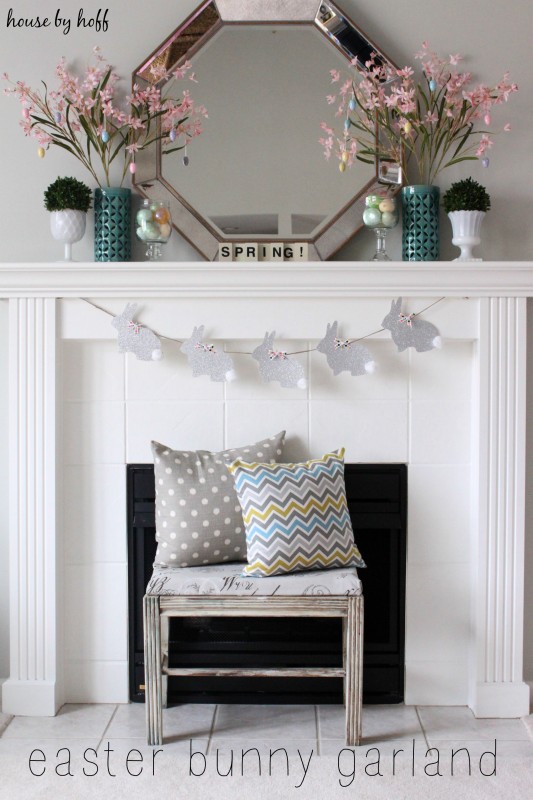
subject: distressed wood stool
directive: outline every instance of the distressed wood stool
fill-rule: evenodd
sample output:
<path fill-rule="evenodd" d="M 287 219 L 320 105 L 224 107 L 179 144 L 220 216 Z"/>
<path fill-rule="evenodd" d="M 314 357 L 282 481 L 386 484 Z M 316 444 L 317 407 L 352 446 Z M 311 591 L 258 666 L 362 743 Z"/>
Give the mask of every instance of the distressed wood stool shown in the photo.
<path fill-rule="evenodd" d="M 148 746 L 161 745 L 163 741 L 163 709 L 166 705 L 167 676 L 204 676 L 321 678 L 342 677 L 344 681 L 344 698 L 346 713 L 346 742 L 348 746 L 359 745 L 361 737 L 363 619 L 363 600 L 360 582 L 355 569 L 348 568 L 255 579 L 240 578 L 242 564 L 196 568 L 156 570 L 149 583 L 144 599 L 145 696 Z M 171 617 L 341 617 L 343 621 L 343 667 L 245 668 L 171 668 L 168 664 L 168 624 Z"/>

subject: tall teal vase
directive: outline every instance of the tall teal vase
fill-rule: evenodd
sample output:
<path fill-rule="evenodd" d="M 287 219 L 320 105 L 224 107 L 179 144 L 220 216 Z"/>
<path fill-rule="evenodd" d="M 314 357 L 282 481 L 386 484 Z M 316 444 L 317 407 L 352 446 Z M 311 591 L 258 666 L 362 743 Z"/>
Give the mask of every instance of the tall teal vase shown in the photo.
<path fill-rule="evenodd" d="M 440 192 L 439 187 L 426 185 L 411 185 L 402 188 L 402 216 L 403 222 L 402 245 L 402 257 L 404 261 L 437 261 L 439 257 L 439 200 Z"/>
<path fill-rule="evenodd" d="M 107 187 L 95 189 L 94 208 L 95 227 L 94 234 L 94 253 L 95 261 L 114 262 L 128 262 L 131 257 L 131 190 L 127 188 L 116 188 Z"/>

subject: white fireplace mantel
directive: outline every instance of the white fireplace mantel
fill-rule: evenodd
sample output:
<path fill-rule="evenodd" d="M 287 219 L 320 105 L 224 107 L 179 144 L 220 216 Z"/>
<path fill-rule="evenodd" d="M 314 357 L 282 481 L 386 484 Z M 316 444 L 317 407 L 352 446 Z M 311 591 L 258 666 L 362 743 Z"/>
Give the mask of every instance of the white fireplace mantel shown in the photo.
<path fill-rule="evenodd" d="M 268 262 L 232 263 L 200 262 L 151 264 L 146 262 L 121 264 L 111 263 L 32 263 L 0 264 L 0 297 L 198 297 L 210 296 L 219 298 L 245 296 L 252 297 L 387 297 L 396 296 L 423 297 L 439 295 L 450 297 L 533 297 L 533 262 L 390 262 L 384 265 L 373 262 L 334 262 Z"/>
<path fill-rule="evenodd" d="M 513 717 L 529 713 L 529 690 L 523 679 L 525 433 L 526 406 L 526 298 L 533 295 L 533 262 L 433 263 L 326 263 L 176 264 L 0 264 L 0 298 L 10 299 L 10 677 L 3 687 L 3 710 L 7 713 L 53 715 L 64 700 L 60 605 L 62 574 L 60 525 L 56 525 L 57 500 L 62 491 L 59 468 L 61 455 L 56 432 L 58 417 L 56 390 L 59 367 L 59 305 L 61 299 L 107 298 L 114 309 L 118 299 L 149 298 L 160 301 L 172 298 L 177 317 L 183 310 L 219 301 L 241 308 L 245 300 L 249 319 L 260 308 L 263 319 L 281 304 L 304 301 L 312 317 L 330 313 L 334 303 L 342 303 L 345 311 L 356 298 L 434 298 L 443 297 L 476 299 L 475 328 L 474 406 L 471 529 L 474 558 L 471 650 L 469 660 L 469 704 L 477 716 Z"/>

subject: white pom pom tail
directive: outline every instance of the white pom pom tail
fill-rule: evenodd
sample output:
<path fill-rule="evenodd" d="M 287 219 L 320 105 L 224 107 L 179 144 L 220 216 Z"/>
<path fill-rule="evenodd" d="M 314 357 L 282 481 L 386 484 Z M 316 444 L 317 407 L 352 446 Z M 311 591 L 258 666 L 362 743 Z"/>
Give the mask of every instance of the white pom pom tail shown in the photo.
<path fill-rule="evenodd" d="M 225 378 L 227 382 L 231 382 L 236 380 L 237 376 L 235 370 L 231 369 L 225 373 Z"/>
<path fill-rule="evenodd" d="M 161 360 L 163 356 L 163 351 L 159 348 L 156 349 L 152 351 L 152 357 L 151 355 L 152 360 L 157 361 Z"/>
<path fill-rule="evenodd" d="M 297 383 L 297 387 L 300 389 L 306 389 L 307 387 L 307 382 L 305 378 L 300 378 Z"/>
<path fill-rule="evenodd" d="M 365 371 L 369 374 L 371 374 L 375 372 L 376 368 L 376 362 L 373 360 L 365 363 Z"/>
<path fill-rule="evenodd" d="M 437 349 L 441 349 L 442 347 L 442 340 L 440 336 L 436 336 L 432 341 L 433 347 Z"/>

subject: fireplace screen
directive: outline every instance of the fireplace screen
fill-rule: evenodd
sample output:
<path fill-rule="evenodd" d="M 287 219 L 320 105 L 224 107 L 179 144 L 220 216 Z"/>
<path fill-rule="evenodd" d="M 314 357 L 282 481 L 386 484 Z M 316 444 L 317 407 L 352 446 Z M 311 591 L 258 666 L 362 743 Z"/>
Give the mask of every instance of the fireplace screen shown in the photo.
<path fill-rule="evenodd" d="M 407 467 L 403 465 L 346 464 L 345 472 L 348 503 L 356 540 L 368 567 L 360 571 L 365 601 L 364 680 L 364 703 L 394 703 L 404 701 L 404 639 L 407 499 Z M 182 618 L 171 620 L 169 635 L 169 666 L 222 666 L 226 667 L 263 666 L 341 666 L 341 619 L 319 619 Z M 128 465 L 129 651 L 131 701 L 144 701 L 144 664 L 142 618 L 142 600 L 155 555 L 155 491 L 153 465 Z M 342 703 L 342 679 L 240 678 L 197 678 L 169 677 L 168 703 L 200 702 L 227 703 Z"/>

